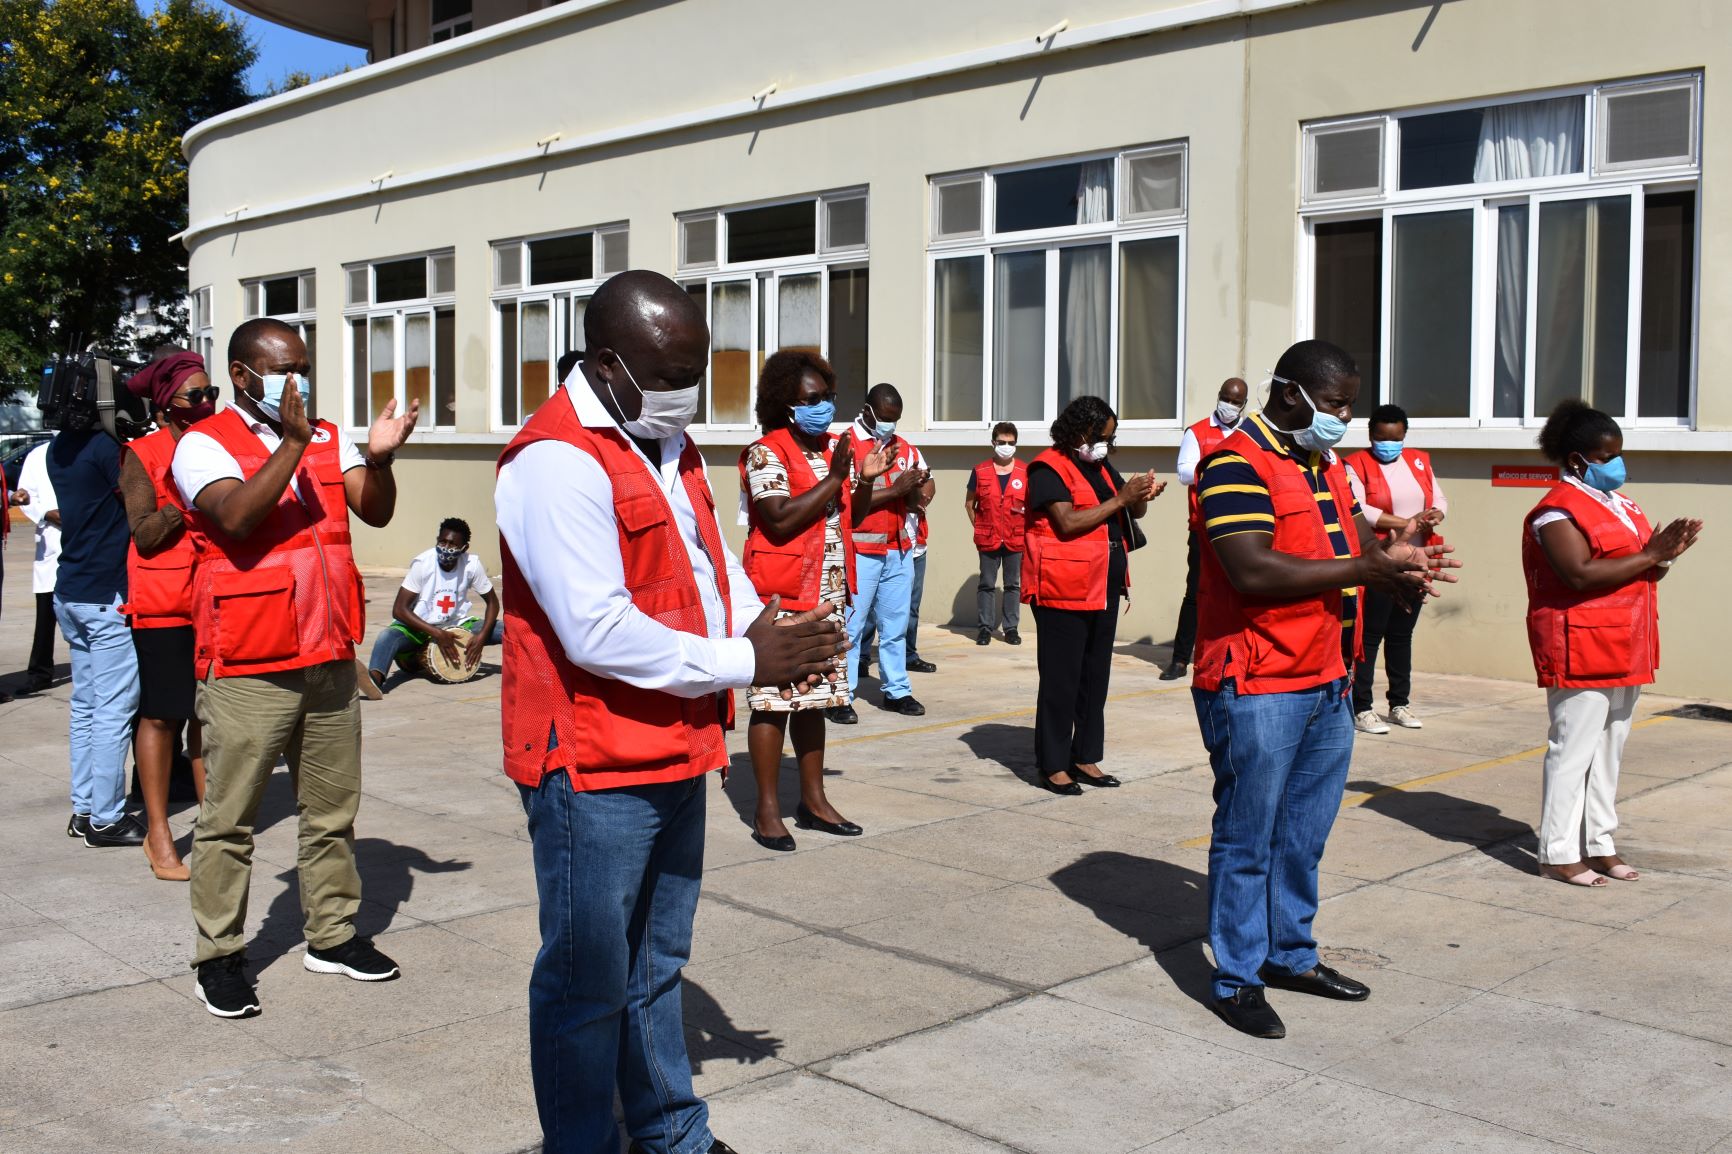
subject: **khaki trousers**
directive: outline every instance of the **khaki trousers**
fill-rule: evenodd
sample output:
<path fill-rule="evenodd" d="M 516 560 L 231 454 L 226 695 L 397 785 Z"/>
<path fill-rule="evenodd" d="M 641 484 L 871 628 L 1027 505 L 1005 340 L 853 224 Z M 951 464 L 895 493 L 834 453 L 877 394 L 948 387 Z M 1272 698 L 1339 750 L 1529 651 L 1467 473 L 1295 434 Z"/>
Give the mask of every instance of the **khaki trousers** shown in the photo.
<path fill-rule="evenodd" d="M 1542 813 L 1538 836 L 1539 860 L 1542 864 L 1561 865 L 1615 854 L 1613 836 L 1618 824 L 1615 806 L 1622 752 L 1631 728 L 1640 685 L 1607 688 L 1547 689 L 1550 728 L 1543 768 Z"/>
<path fill-rule="evenodd" d="M 361 723 L 354 662 L 342 661 L 256 677 L 210 678 L 198 685 L 196 711 L 204 729 L 206 791 L 195 829 L 190 862 L 191 905 L 198 932 L 194 964 L 243 951 L 257 812 L 279 755 L 286 758 L 299 812 L 297 867 L 306 941 L 315 948 L 330 949 L 351 938 L 362 891 L 353 853 L 353 825 L 359 805 L 361 781 Z"/>

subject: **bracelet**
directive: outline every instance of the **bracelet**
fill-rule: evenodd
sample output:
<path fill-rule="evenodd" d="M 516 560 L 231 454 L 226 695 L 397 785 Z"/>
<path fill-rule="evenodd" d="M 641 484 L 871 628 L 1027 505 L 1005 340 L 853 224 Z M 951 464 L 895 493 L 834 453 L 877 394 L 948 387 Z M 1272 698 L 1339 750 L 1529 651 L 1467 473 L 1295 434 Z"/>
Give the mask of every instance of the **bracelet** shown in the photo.
<path fill-rule="evenodd" d="M 364 456 L 364 463 L 368 468 L 379 469 L 389 468 L 394 462 L 396 455 L 393 451 L 386 454 L 382 460 L 375 459 L 370 453 Z"/>
<path fill-rule="evenodd" d="M 1655 562 L 1657 567 L 1668 569 L 1673 566 L 1675 559 L 1669 559 Z"/>

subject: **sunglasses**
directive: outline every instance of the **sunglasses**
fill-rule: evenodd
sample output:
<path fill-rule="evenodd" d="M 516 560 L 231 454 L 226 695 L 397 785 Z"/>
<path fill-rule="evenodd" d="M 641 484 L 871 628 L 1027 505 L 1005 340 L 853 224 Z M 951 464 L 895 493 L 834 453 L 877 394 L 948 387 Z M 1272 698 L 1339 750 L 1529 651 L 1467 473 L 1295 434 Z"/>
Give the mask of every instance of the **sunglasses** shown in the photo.
<path fill-rule="evenodd" d="M 215 384 L 202 387 L 196 387 L 175 395 L 174 399 L 182 401 L 188 407 L 195 407 L 202 401 L 216 402 L 220 395 L 220 390 Z"/>

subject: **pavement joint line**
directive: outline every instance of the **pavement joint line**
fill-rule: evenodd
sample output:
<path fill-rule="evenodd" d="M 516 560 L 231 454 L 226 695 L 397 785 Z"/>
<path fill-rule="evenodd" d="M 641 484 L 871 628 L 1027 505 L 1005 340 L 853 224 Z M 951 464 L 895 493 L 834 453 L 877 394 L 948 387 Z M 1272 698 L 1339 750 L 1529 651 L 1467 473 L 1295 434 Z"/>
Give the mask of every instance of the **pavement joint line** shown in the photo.
<path fill-rule="evenodd" d="M 968 1135 L 1018 1154 L 1035 1154 L 1030 1149 L 1005 1140 L 994 1138 L 949 1119 L 906 1103 L 897 1102 L 870 1090 L 834 1076 L 828 1072 L 814 1069 L 809 1065 L 795 1068 L 794 1075 L 802 1073 L 824 1080 L 882 1102 L 894 1109 L 928 1119 L 950 1130 Z"/>

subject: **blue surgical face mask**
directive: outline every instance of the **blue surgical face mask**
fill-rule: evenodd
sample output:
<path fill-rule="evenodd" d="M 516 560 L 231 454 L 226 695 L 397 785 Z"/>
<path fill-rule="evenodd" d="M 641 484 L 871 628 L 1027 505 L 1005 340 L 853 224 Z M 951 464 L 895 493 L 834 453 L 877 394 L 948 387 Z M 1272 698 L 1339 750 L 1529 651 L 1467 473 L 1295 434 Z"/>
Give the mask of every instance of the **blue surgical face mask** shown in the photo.
<path fill-rule="evenodd" d="M 790 410 L 795 426 L 803 433 L 812 437 L 826 433 L 834 419 L 835 407 L 833 400 L 826 400 L 804 405 L 792 406 Z"/>
<path fill-rule="evenodd" d="M 1274 382 L 1294 385 L 1306 403 L 1313 411 L 1313 418 L 1306 428 L 1298 430 L 1280 430 L 1291 435 L 1299 448 L 1308 452 L 1323 452 L 1331 449 L 1341 441 L 1347 431 L 1348 423 L 1333 415 L 1320 411 L 1301 384 L 1271 373 L 1271 378 Z"/>
<path fill-rule="evenodd" d="M 295 378 L 303 406 L 310 402 L 310 375 L 297 373 L 281 374 L 260 374 L 243 364 L 246 369 L 263 382 L 263 398 L 254 398 L 255 403 L 264 415 L 272 421 L 281 421 L 280 409 L 281 401 L 288 379 Z"/>
<path fill-rule="evenodd" d="M 1375 459 L 1381 463 L 1386 464 L 1392 463 L 1401 456 L 1404 442 L 1400 440 L 1392 441 L 1372 441 L 1370 450 Z"/>
<path fill-rule="evenodd" d="M 1601 492 L 1612 492 L 1622 487 L 1627 481 L 1626 465 L 1620 454 L 1603 463 L 1584 460 L 1584 467 L 1581 478 L 1585 484 Z"/>
<path fill-rule="evenodd" d="M 896 422 L 892 421 L 879 420 L 872 431 L 874 436 L 881 442 L 891 440 L 895 434 Z"/>

